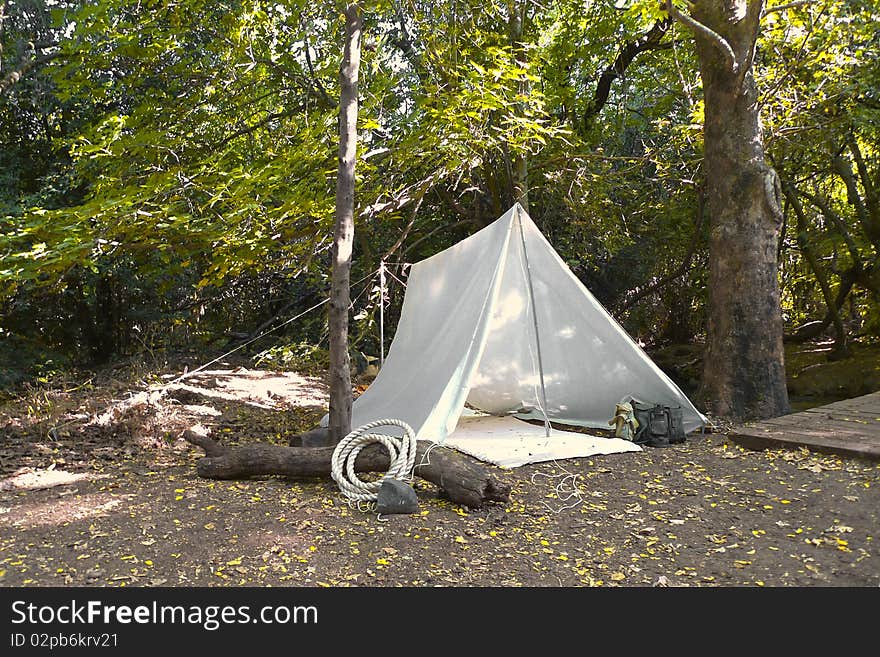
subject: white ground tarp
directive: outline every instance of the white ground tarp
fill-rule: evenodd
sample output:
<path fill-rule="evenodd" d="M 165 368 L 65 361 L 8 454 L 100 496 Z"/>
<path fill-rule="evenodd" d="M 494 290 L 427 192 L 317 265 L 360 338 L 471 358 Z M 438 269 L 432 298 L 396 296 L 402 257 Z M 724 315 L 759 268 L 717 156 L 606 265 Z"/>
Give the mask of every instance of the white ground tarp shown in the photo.
<path fill-rule="evenodd" d="M 517 414 L 521 417 L 542 419 L 541 371 L 546 392 L 546 413 L 551 421 L 607 429 L 617 402 L 628 395 L 646 401 L 682 406 L 686 431 L 694 430 L 707 422 L 678 387 L 659 369 L 576 278 L 518 203 L 496 221 L 458 244 L 412 266 L 397 331 L 382 370 L 367 391 L 353 403 L 353 428 L 377 419 L 398 417 L 412 426 L 419 438 L 443 442 L 453 432 L 466 405 L 494 415 Z M 534 295 L 534 316 L 529 281 Z"/>
<path fill-rule="evenodd" d="M 532 463 L 628 452 L 641 451 L 639 446 L 625 439 L 597 437 L 574 432 L 551 429 L 550 436 L 546 435 L 544 427 L 531 424 L 511 416 L 463 415 L 454 431 L 443 444 L 481 460 L 506 468 L 513 468 Z"/>

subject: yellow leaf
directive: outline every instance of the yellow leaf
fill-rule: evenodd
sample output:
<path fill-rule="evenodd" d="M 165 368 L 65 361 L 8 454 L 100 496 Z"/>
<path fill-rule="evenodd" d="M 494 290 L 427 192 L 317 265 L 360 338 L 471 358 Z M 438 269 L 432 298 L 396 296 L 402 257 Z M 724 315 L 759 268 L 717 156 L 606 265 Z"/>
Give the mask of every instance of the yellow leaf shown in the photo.
<path fill-rule="evenodd" d="M 237 558 L 226 562 L 226 565 L 231 566 L 236 566 L 241 564 L 242 563 L 242 559 L 243 558 L 239 557 Z"/>
<path fill-rule="evenodd" d="M 616 572 L 611 574 L 610 579 L 613 581 L 620 581 L 624 579 L 625 579 L 625 575 L 621 572 Z"/>

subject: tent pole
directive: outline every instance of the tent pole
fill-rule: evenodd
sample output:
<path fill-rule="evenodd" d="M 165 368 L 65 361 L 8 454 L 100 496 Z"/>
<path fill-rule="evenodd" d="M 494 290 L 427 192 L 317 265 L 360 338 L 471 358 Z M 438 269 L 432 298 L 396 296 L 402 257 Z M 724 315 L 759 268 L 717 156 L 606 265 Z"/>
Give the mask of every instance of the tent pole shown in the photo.
<path fill-rule="evenodd" d="M 544 418 L 545 436 L 549 437 L 551 428 L 549 419 L 547 415 L 547 403 L 541 350 L 538 326 L 538 321 L 530 265 L 528 257 L 520 213 L 520 207 L 517 203 L 516 210 L 516 218 L 518 223 L 526 269 L 527 278 L 534 329 L 541 393 L 541 408 Z"/>
<path fill-rule="evenodd" d="M 379 311 L 380 317 L 380 349 L 379 368 L 381 369 L 384 363 L 384 312 L 385 290 L 386 285 L 385 276 L 385 262 L 382 260 L 379 267 L 380 291 L 380 307 Z"/>

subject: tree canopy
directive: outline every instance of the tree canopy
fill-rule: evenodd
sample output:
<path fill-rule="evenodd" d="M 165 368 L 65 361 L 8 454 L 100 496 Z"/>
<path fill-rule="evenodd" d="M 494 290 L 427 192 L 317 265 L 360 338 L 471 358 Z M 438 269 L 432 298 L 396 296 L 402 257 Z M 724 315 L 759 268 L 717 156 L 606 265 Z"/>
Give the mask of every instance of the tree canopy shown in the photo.
<path fill-rule="evenodd" d="M 290 316 L 327 294 L 333 221 L 343 6 L 334 2 L 5 0 L 0 25 L 0 341 L 20 355 L 22 345 L 86 360 L 157 346 L 227 338 L 230 331 L 249 333 L 278 315 Z M 384 257 L 396 279 L 403 279 L 403 263 L 419 260 L 488 224 L 518 199 L 518 162 L 527 162 L 530 213 L 571 268 L 636 337 L 650 344 L 693 341 L 705 333 L 707 260 L 703 160 L 703 94 L 692 36 L 656 2 L 570 1 L 379 0 L 364 4 L 353 281 L 371 275 Z M 880 35 L 880 6 L 869 0 L 821 0 L 766 7 L 753 60 L 769 160 L 781 175 L 785 226 L 778 247 L 784 316 L 789 333 L 838 325 L 846 335 L 877 335 L 880 285 Z M 377 355 L 375 290 L 354 289 L 355 346 Z M 298 326 L 292 337 L 316 345 L 327 331 L 320 317 Z M 391 321 L 402 297 L 401 287 L 391 278 Z"/>

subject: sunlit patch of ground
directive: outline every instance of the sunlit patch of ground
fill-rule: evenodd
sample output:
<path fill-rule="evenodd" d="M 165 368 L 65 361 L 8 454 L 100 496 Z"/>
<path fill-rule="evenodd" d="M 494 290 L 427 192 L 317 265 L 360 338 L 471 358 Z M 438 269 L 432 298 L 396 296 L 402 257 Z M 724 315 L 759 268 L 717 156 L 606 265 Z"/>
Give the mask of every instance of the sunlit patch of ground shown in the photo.
<path fill-rule="evenodd" d="M 319 378 L 304 376 L 294 372 L 254 370 L 239 367 L 234 369 L 203 370 L 187 377 L 184 382 L 172 386 L 209 397 L 250 402 L 277 409 L 293 405 L 325 405 L 327 401 L 327 387 Z"/>
<path fill-rule="evenodd" d="M 24 468 L 23 470 L 5 478 L 0 479 L 0 491 L 31 490 L 36 490 L 71 484 L 80 481 L 92 479 L 104 476 L 84 473 L 74 473 L 52 469 L 36 469 Z"/>

